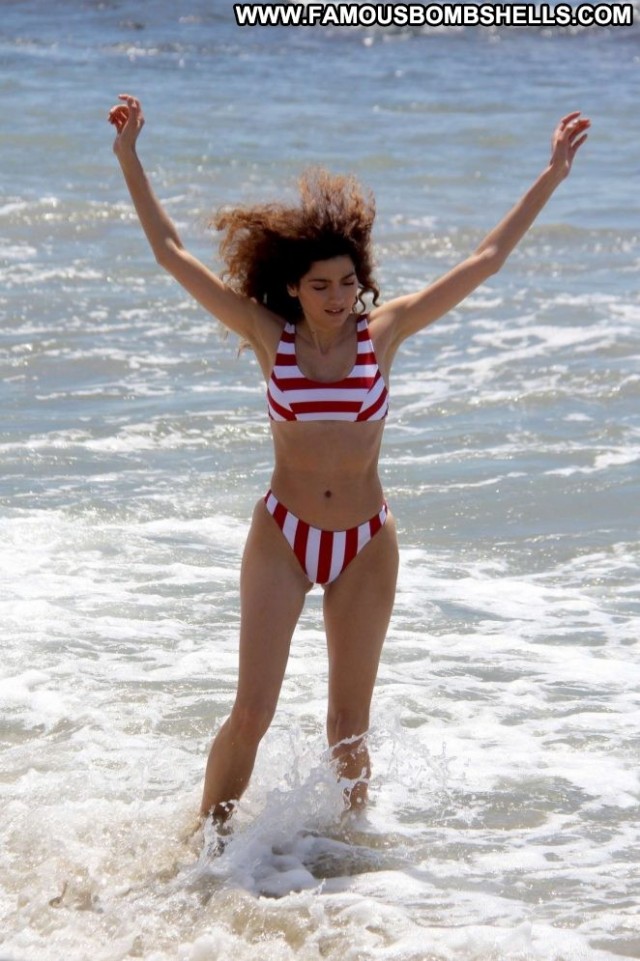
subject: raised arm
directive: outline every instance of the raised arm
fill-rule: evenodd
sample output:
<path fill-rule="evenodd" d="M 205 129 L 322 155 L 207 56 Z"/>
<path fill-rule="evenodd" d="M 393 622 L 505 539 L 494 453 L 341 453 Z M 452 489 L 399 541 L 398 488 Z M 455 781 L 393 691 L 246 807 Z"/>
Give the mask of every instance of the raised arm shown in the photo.
<path fill-rule="evenodd" d="M 551 158 L 549 164 L 523 196 L 499 223 L 484 238 L 474 253 L 423 290 L 393 300 L 373 310 L 370 316 L 371 325 L 378 328 L 376 343 L 390 362 L 399 344 L 407 337 L 421 330 L 451 310 L 493 274 L 499 271 L 510 254 L 528 230 L 557 187 L 569 174 L 576 152 L 586 139 L 590 121 L 580 117 L 580 112 L 573 112 L 561 119 L 553 134 Z"/>
<path fill-rule="evenodd" d="M 201 262 L 185 249 L 174 225 L 155 195 L 136 152 L 136 142 L 144 124 L 144 119 L 140 103 L 135 97 L 120 94 L 121 103 L 110 109 L 108 119 L 116 128 L 117 133 L 113 149 L 117 157 L 138 216 L 158 264 L 168 271 L 188 292 L 225 325 L 257 348 L 256 339 L 259 335 L 261 325 L 256 323 L 259 316 L 268 313 L 262 307 L 231 289 Z"/>

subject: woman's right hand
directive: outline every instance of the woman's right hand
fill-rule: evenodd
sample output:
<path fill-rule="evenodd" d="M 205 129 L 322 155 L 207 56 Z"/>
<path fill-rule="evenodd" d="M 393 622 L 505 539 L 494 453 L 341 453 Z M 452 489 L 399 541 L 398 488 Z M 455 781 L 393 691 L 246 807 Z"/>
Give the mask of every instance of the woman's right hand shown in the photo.
<path fill-rule="evenodd" d="M 118 99 L 123 102 L 109 109 L 108 120 L 116 127 L 117 133 L 113 148 L 114 152 L 117 156 L 123 150 L 135 148 L 135 144 L 144 124 L 144 118 L 139 100 L 127 94 L 121 94 Z"/>

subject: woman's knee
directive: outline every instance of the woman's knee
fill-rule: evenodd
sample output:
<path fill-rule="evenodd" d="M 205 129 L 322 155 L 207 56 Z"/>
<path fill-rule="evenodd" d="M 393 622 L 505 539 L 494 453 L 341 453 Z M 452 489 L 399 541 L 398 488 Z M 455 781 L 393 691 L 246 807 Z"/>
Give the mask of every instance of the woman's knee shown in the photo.
<path fill-rule="evenodd" d="M 269 704 L 259 703 L 240 704 L 236 702 L 228 719 L 229 731 L 232 742 L 247 744 L 257 744 L 267 732 L 275 712 L 275 706 Z"/>

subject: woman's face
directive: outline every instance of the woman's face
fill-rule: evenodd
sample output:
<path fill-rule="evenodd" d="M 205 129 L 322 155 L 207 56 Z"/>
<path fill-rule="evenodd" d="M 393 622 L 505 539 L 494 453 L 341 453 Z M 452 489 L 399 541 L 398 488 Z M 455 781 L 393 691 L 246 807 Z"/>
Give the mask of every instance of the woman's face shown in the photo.
<path fill-rule="evenodd" d="M 313 323 L 323 326 L 338 326 L 346 320 L 353 310 L 358 295 L 358 283 L 354 263 L 348 255 L 341 255 L 332 258 L 313 262 L 308 272 L 304 274 L 297 285 L 291 285 L 287 288 L 290 295 L 298 297 L 305 317 Z"/>

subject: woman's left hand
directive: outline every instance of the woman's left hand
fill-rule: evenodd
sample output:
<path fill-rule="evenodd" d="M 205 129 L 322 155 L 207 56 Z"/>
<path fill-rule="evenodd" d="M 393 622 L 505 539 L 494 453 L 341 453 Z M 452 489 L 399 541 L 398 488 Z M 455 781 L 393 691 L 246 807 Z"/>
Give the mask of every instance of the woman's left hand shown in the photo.
<path fill-rule="evenodd" d="M 587 132 L 592 122 L 587 118 L 581 117 L 580 111 L 575 111 L 562 118 L 555 130 L 552 139 L 552 150 L 550 162 L 550 166 L 556 169 L 559 175 L 563 179 L 568 176 L 575 156 L 579 148 L 587 140 Z"/>
<path fill-rule="evenodd" d="M 108 116 L 109 122 L 116 127 L 117 135 L 113 147 L 114 153 L 117 155 L 129 149 L 134 151 L 137 139 L 145 123 L 140 101 L 128 94 L 120 94 L 118 99 L 123 102 L 110 109 Z"/>

